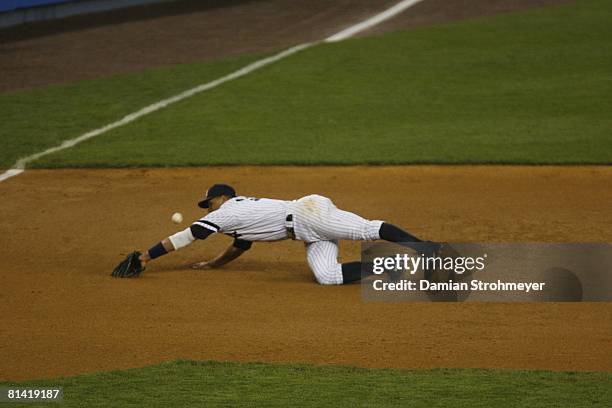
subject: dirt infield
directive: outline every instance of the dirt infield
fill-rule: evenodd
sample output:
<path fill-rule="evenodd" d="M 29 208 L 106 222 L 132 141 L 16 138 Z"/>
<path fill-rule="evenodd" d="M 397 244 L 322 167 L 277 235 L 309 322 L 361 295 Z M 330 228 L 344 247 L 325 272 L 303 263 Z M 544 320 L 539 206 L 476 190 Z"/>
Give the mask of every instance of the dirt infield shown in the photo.
<path fill-rule="evenodd" d="M 0 379 L 20 380 L 140 366 L 176 358 L 359 365 L 367 367 L 476 367 L 570 370 L 612 370 L 610 350 L 612 303 L 528 304 L 458 303 L 363 303 L 358 285 L 323 287 L 316 284 L 307 266 L 302 244 L 291 241 L 254 245 L 252 250 L 226 268 L 212 271 L 191 271 L 186 266 L 192 262 L 212 257 L 231 241 L 218 235 L 154 262 L 140 280 L 114 280 L 107 275 L 123 254 L 135 248 L 146 248 L 179 228 L 170 222 L 172 212 L 181 210 L 189 221 L 202 215 L 195 202 L 210 183 L 221 181 L 235 184 L 241 194 L 292 199 L 313 192 L 329 196 L 340 206 L 368 217 L 390 220 L 425 238 L 455 241 L 612 241 L 612 189 L 612 167 L 582 167 L 409 166 L 403 167 L 254 167 L 112 170 L 34 170 L 0 184 L 1 253 L 0 288 L 2 327 L 0 334 Z M 341 258 L 350 261 L 358 256 L 358 243 L 343 243 Z"/>
<path fill-rule="evenodd" d="M 301 43 L 320 40 L 379 12 L 397 2 L 396 0 L 202 0 L 189 0 L 141 7 L 38 23 L 0 30 L 0 92 L 137 71 L 152 67 L 215 59 L 242 54 L 269 52 Z M 376 27 L 364 35 L 453 20 L 566 2 L 571 0 L 426 0 L 397 17 Z"/>

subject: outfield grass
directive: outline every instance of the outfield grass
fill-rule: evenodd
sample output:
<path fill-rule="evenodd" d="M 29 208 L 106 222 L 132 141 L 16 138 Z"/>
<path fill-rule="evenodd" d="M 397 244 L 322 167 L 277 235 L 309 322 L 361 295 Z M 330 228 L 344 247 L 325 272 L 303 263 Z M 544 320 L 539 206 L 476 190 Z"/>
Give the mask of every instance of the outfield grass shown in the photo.
<path fill-rule="evenodd" d="M 34 166 L 47 167 L 82 166 L 169 166 L 231 164 L 312 164 L 499 163 L 612 163 L 612 3 L 605 0 L 586 0 L 563 6 L 497 16 L 316 46 L 252 74 L 185 101 L 71 149 L 39 160 Z M 137 103 L 123 103 L 137 91 L 151 100 L 174 75 L 172 68 L 155 75 L 121 77 L 0 96 L 3 119 L 0 141 L 5 148 L 0 154 L 0 166 L 8 166 L 20 155 L 31 153 L 62 138 L 69 138 L 127 112 Z M 194 84 L 213 77 L 214 66 L 220 72 L 237 65 L 233 62 L 178 67 Z M 206 72 L 206 76 L 189 75 L 191 68 Z"/>
<path fill-rule="evenodd" d="M 221 406 L 287 406 L 382 407 L 395 406 L 426 407 L 560 407 L 612 407 L 612 373 L 589 373 L 464 369 L 412 370 L 370 369 L 330 366 L 250 364 L 211 362 L 178 361 L 144 368 L 50 380 L 0 384 L 5 385 L 40 387 L 64 386 L 64 407 L 101 406 L 123 407 L 132 406 L 160 407 Z"/>
<path fill-rule="evenodd" d="M 243 56 L 236 58 L 213 62 L 158 68 L 138 73 L 50 86 L 32 90 L 0 93 L 0 167 L 7 167 L 13 164 L 17 159 L 57 145 L 66 139 L 77 137 L 81 134 L 120 119 L 126 115 L 158 101 L 167 98 L 203 82 L 214 80 L 246 65 L 262 56 Z"/>

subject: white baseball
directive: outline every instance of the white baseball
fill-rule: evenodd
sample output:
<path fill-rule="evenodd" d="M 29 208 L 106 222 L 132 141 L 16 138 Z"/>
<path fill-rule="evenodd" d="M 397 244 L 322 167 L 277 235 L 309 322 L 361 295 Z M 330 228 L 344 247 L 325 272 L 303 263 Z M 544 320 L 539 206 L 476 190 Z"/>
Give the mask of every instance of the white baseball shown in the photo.
<path fill-rule="evenodd" d="M 181 213 L 177 212 L 175 212 L 172 216 L 171 218 L 174 223 L 179 224 L 183 221 L 183 216 Z"/>

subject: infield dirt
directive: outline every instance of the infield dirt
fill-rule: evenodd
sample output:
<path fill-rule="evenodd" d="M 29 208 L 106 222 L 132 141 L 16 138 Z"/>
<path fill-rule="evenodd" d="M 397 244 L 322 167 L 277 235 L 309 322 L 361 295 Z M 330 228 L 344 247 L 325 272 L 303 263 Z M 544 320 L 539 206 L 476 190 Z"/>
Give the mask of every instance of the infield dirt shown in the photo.
<path fill-rule="evenodd" d="M 139 280 L 116 280 L 108 274 L 128 251 L 146 247 L 188 225 L 176 226 L 169 220 L 175 210 L 184 213 L 187 222 L 203 215 L 196 203 L 209 184 L 220 181 L 235 184 L 240 194 L 291 199 L 314 192 L 331 197 L 338 206 L 370 218 L 391 221 L 426 239 L 457 241 L 612 241 L 612 174 L 612 167 L 399 166 L 395 167 L 247 167 L 163 169 L 87 170 L 31 170 L 0 185 L 1 252 L 0 293 L 2 322 L 0 380 L 50 377 L 139 366 L 179 358 L 354 365 L 368 367 L 468 367 L 611 371 L 612 303 L 370 303 L 362 301 L 359 285 L 324 287 L 316 284 L 306 264 L 303 245 L 299 242 L 257 243 L 240 259 L 220 270 L 195 271 L 188 268 L 189 263 L 213 257 L 232 240 L 218 235 L 154 262 Z M 359 255 L 359 243 L 342 243 L 341 260 L 355 260 Z"/>

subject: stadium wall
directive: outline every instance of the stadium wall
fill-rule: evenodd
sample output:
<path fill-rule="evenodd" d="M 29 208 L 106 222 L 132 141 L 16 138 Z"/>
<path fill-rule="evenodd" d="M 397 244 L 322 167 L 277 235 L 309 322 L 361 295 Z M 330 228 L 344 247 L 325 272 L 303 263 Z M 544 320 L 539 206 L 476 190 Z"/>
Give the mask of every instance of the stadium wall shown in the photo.
<path fill-rule="evenodd" d="M 9 27 L 31 22 L 50 20 L 82 14 L 87 14 L 141 5 L 148 4 L 166 2 L 174 0 L 85 0 L 81 1 L 75 0 L 5 0 L 0 2 L 0 28 Z"/>

